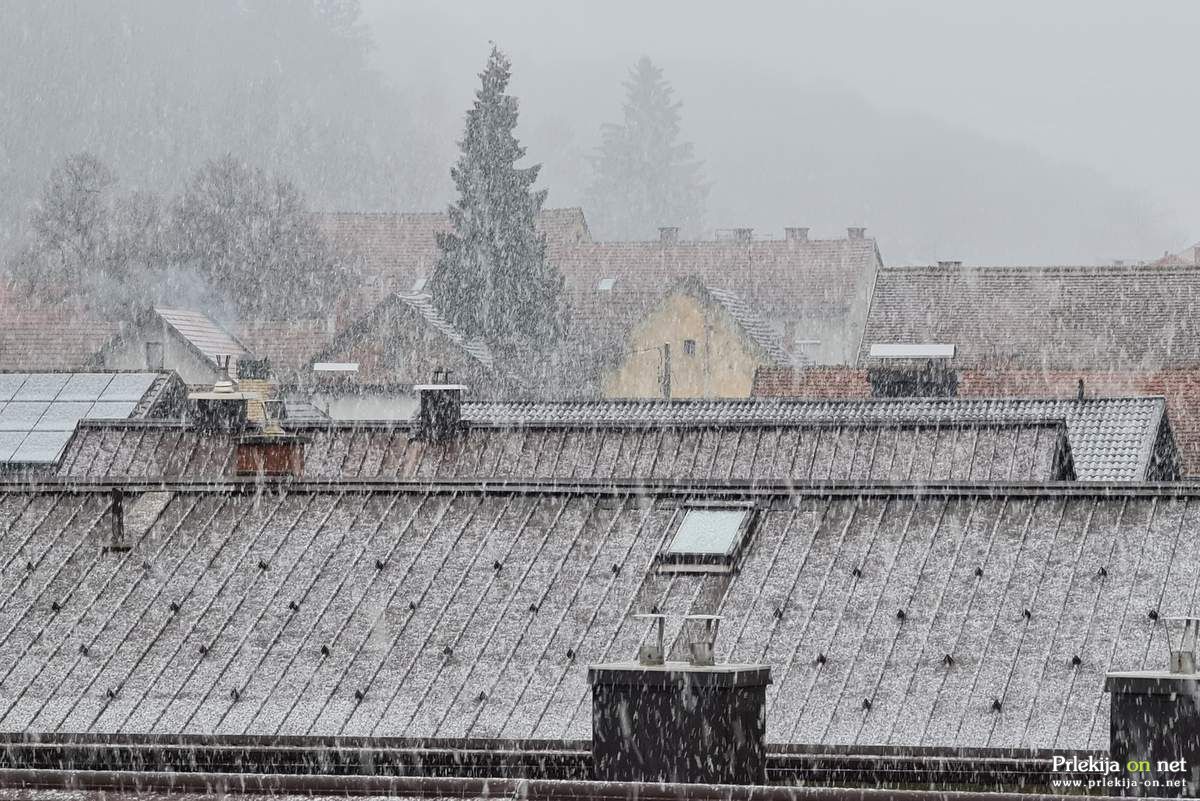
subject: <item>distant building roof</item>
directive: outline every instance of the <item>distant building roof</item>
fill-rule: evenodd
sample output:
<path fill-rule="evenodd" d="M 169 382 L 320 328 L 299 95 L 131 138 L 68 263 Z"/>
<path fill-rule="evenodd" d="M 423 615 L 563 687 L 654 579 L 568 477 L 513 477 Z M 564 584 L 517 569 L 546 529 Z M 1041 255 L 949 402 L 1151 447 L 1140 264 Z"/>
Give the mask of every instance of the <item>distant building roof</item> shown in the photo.
<path fill-rule="evenodd" d="M 799 334 L 811 329 L 849 331 L 844 358 L 852 358 L 865 313 L 871 280 L 881 262 L 876 242 L 858 229 L 846 238 L 821 240 L 798 236 L 774 239 L 725 239 L 698 241 L 593 242 L 580 209 L 551 209 L 543 211 L 539 225 L 547 237 L 547 259 L 563 274 L 573 322 L 567 346 L 577 364 L 598 352 L 615 350 L 629 329 L 675 282 L 692 275 L 714 289 L 734 291 L 763 319 L 795 321 Z M 410 291 L 418 279 L 431 276 L 438 253 L 435 234 L 450 229 L 446 214 L 316 214 L 319 225 L 337 242 L 362 258 L 365 271 L 363 299 L 374 302 L 393 291 Z M 597 365 L 585 365 L 584 372 L 597 373 Z"/>
<path fill-rule="evenodd" d="M 648 630 L 635 611 L 722 614 L 726 621 L 716 642 L 718 662 L 770 664 L 766 719 L 768 743 L 868 747 L 1105 750 L 1109 736 L 1105 671 L 1156 668 L 1167 658 L 1164 626 L 1146 615 L 1187 613 L 1192 562 L 1190 517 L 1200 499 L 1197 487 L 978 487 L 739 490 L 758 516 L 733 574 L 658 574 L 656 558 L 694 492 L 664 488 L 638 493 L 546 485 L 538 491 L 495 485 L 279 484 L 267 492 L 249 483 L 128 487 L 122 506 L 132 552 L 107 551 L 109 487 L 0 485 L 0 516 L 22 565 L 19 589 L 0 598 L 0 630 L 7 646 L 0 714 L 2 732 L 450 738 L 587 739 L 591 731 L 590 664 L 632 658 Z M 685 649 L 676 617 L 665 631 L 670 658 Z M 1181 571 L 1167 554 L 1181 554 L 1190 567 Z"/>
<path fill-rule="evenodd" d="M 514 421 L 583 424 L 634 422 L 669 424 L 709 422 L 719 424 L 750 423 L 858 422 L 973 421 L 1064 418 L 1078 478 L 1085 481 L 1144 481 L 1153 464 L 1159 438 L 1170 434 L 1165 415 L 1165 400 L 1160 397 L 1123 398 L 1051 399 L 1016 399 L 944 398 L 877 400 L 810 400 L 769 399 L 681 401 L 513 402 L 465 402 L 463 416 L 476 421 Z"/>
<path fill-rule="evenodd" d="M 880 343 L 948 343 L 957 347 L 953 364 L 963 366 L 1005 366 L 1038 369 L 1073 369 L 1144 370 L 1200 364 L 1200 267 L 1109 266 L 1105 267 L 971 267 L 943 265 L 923 267 L 889 267 L 878 272 L 859 355 L 859 364 L 868 363 L 870 346 Z"/>
<path fill-rule="evenodd" d="M 119 327 L 116 323 L 98 319 L 80 310 L 16 308 L 16 299 L 11 299 L 11 305 L 0 305 L 0 369 L 34 371 L 59 370 L 77 370 L 95 366 L 96 354 L 119 333 Z"/>
<path fill-rule="evenodd" d="M 248 355 L 249 351 L 237 337 L 206 314 L 200 311 L 156 307 L 153 312 L 160 318 L 184 340 L 216 366 L 218 357 L 231 356 L 235 361 L 241 357 Z"/>
<path fill-rule="evenodd" d="M 409 386 L 426 381 L 435 369 L 451 369 L 462 379 L 481 380 L 482 376 L 489 375 L 495 366 L 492 352 L 486 343 L 466 337 L 439 314 L 428 294 L 396 291 L 330 339 L 324 348 L 312 353 L 308 362 L 355 362 L 360 367 L 349 379 L 355 384 L 374 386 Z"/>
<path fill-rule="evenodd" d="M 450 231 L 449 217 L 445 212 L 401 213 L 321 212 L 312 215 L 319 228 L 344 252 L 360 260 L 364 271 L 364 302 L 369 306 L 382 300 L 391 293 L 412 291 L 417 280 L 431 276 L 439 253 L 435 235 Z M 582 212 L 579 208 L 544 209 L 538 217 L 538 229 L 545 234 L 551 248 L 592 239 Z"/>
<path fill-rule="evenodd" d="M 311 479 L 556 479 L 585 482 L 683 480 L 710 481 L 1050 481 L 1076 478 L 1064 424 L 1056 420 L 991 421 L 981 422 L 896 421 L 659 427 L 626 424 L 476 425 L 468 428 L 464 438 L 447 443 L 427 443 L 416 438 L 408 425 L 305 422 L 289 409 L 285 426 L 308 437 L 303 474 Z M 183 479 L 220 478 L 233 475 L 236 435 L 199 432 L 177 424 L 146 421 L 133 423 L 100 422 L 81 426 L 59 468 L 60 477 L 99 479 L 114 476 Z"/>

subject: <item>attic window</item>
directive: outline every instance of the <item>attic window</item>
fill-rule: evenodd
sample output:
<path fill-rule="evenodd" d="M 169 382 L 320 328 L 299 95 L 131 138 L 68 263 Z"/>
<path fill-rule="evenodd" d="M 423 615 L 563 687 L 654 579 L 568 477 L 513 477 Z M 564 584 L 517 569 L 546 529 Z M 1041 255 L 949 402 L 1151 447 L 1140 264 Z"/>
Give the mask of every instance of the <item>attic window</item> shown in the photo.
<path fill-rule="evenodd" d="M 417 293 L 424 291 L 428 282 L 428 277 L 419 277 L 414 282 L 410 291 Z"/>
<path fill-rule="evenodd" d="M 663 572 L 730 572 L 749 531 L 754 509 L 749 506 L 692 506 L 685 509 L 681 519 L 666 548 L 659 556 L 660 568 Z"/>
<path fill-rule="evenodd" d="M 611 291 L 615 288 L 616 278 L 603 278 L 598 281 L 597 289 L 600 291 Z"/>

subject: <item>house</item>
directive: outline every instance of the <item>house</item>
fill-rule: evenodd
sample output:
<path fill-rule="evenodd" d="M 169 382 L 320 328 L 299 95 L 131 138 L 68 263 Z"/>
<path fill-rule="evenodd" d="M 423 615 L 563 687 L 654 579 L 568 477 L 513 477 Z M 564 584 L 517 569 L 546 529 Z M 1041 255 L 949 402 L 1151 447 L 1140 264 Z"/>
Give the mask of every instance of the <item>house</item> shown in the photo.
<path fill-rule="evenodd" d="M 792 362 L 777 332 L 771 329 L 738 294 L 730 290 L 707 287 L 697 279 L 690 278 L 678 283 L 628 332 L 617 364 L 606 372 L 602 379 L 603 395 L 610 398 L 684 398 L 749 397 L 755 372 L 761 366 L 786 366 Z"/>
<path fill-rule="evenodd" d="M 892 348 L 941 347 L 954 355 L 937 361 L 957 374 L 957 394 L 971 396 L 1072 397 L 1078 393 L 1120 395 L 1149 394 L 1167 397 L 1171 421 L 1187 475 L 1200 475 L 1200 394 L 1193 390 L 1200 382 L 1200 266 L 1014 267 L 966 267 L 951 261 L 931 267 L 886 267 L 879 272 L 857 361 L 858 367 L 868 370 L 913 364 L 908 360 L 875 356 Z M 787 378 L 782 370 L 763 369 L 763 394 L 804 394 L 829 381 L 829 374 Z M 863 397 L 861 388 L 845 397 Z"/>
<path fill-rule="evenodd" d="M 83 422 L 97 419 L 118 420 L 176 417 L 183 411 L 184 386 L 176 374 L 167 372 L 100 372 L 84 373 L 48 372 L 26 373 L 0 372 L 0 476 L 43 474 L 53 474 Z"/>
<path fill-rule="evenodd" d="M 193 310 L 155 307 L 144 311 L 133 325 L 127 325 L 120 335 L 111 340 L 93 357 L 93 361 L 110 369 L 172 369 L 190 385 L 210 385 L 225 373 L 224 360 L 229 358 L 228 371 L 233 378 L 238 376 L 243 362 L 254 359 L 247 347 L 228 329 L 203 312 Z"/>
<path fill-rule="evenodd" d="M 328 339 L 323 348 L 312 352 L 305 366 L 294 373 L 279 375 L 286 394 L 309 401 L 335 419 L 407 419 L 413 415 L 418 401 L 413 388 L 438 371 L 448 371 L 454 380 L 487 387 L 498 397 L 513 383 L 497 364 L 486 343 L 466 338 L 437 312 L 428 293 L 394 292 L 372 309 Z"/>
<path fill-rule="evenodd" d="M 882 262 L 876 242 L 860 227 L 848 228 L 845 238 L 811 239 L 807 228 L 786 228 L 782 238 L 757 238 L 751 228 L 731 229 L 708 241 L 680 240 L 677 228 L 663 228 L 659 240 L 643 242 L 594 242 L 580 209 L 550 209 L 543 212 L 537 225 L 547 238 L 547 257 L 563 274 L 573 323 L 566 342 L 561 345 L 563 365 L 571 370 L 568 391 L 574 395 L 600 396 L 600 376 L 620 363 L 625 338 L 673 285 L 693 275 L 708 288 L 735 292 L 760 316 L 790 358 L 818 364 L 841 364 L 853 361 L 860 340 L 874 277 Z M 450 229 L 446 214 L 328 214 L 315 217 L 321 226 L 340 246 L 357 255 L 365 278 L 360 305 L 374 303 L 391 292 L 425 292 L 438 254 L 436 234 Z M 552 383 L 539 389 L 552 395 L 563 388 Z"/>

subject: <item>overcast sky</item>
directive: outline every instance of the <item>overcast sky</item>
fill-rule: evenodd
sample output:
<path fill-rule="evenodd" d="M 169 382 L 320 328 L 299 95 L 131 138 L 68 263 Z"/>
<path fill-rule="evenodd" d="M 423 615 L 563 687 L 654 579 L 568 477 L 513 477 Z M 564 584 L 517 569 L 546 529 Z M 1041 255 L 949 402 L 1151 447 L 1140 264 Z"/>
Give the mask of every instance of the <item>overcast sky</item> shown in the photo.
<path fill-rule="evenodd" d="M 1136 191 L 1168 234 L 1163 247 L 1179 248 L 1200 236 L 1200 160 L 1194 155 L 1200 111 L 1195 50 L 1200 39 L 1200 3 L 1185 0 L 1145 3 L 1086 0 L 967 2 L 960 0 L 745 2 L 502 2 L 365 0 L 365 12 L 375 40 L 377 64 L 403 86 L 442 84 L 449 105 L 465 106 L 490 39 L 498 41 L 514 58 L 514 87 L 531 117 L 563 115 L 583 141 L 594 123 L 616 117 L 624 69 L 644 52 L 664 66 L 684 102 L 684 123 L 701 156 L 711 161 L 720 155 L 704 152 L 710 136 L 693 121 L 710 116 L 705 107 L 724 102 L 711 77 L 722 70 L 764 85 L 830 86 L 857 95 L 879 112 L 918 115 L 1004 143 L 1024 146 L 1058 163 L 1090 167 L 1119 188 Z M 581 102 L 566 108 L 560 98 L 568 91 Z"/>

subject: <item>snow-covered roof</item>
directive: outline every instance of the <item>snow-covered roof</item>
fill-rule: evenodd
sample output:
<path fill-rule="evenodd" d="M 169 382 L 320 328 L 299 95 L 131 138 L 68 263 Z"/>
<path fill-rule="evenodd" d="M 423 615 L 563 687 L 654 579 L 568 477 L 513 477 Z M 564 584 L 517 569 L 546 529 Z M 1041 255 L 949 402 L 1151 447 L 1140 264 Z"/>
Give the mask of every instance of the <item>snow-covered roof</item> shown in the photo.
<path fill-rule="evenodd" d="M 809 488 L 732 493 L 756 504 L 758 515 L 735 572 L 720 575 L 657 573 L 655 561 L 693 491 L 611 492 L 583 488 L 292 483 L 266 491 L 251 484 L 126 486 L 125 510 L 153 509 L 130 524 L 132 551 L 107 550 L 110 487 L 1 485 L 0 511 L 14 590 L 0 597 L 0 731 L 32 733 L 229 734 L 585 740 L 592 729 L 587 665 L 632 657 L 647 631 L 634 612 L 719 613 L 726 619 L 717 643 L 718 661 L 770 664 L 766 739 L 775 744 L 1104 750 L 1109 737 L 1105 671 L 1158 668 L 1167 658 L 1162 617 L 1195 608 L 1199 562 L 1188 544 L 1200 498 L 1200 487 L 1013 486 Z M 683 652 L 677 618 L 666 631 L 671 657 Z"/>
<path fill-rule="evenodd" d="M 878 271 L 859 355 L 859 364 L 870 364 L 870 346 L 885 343 L 949 343 L 957 347 L 953 365 L 1057 370 L 1090 369 L 1113 371 L 1149 370 L 1200 365 L 1200 266 L 1112 266 L 978 267 L 946 264 L 920 267 L 889 267 Z"/>
<path fill-rule="evenodd" d="M 474 421 L 591 424 L 620 423 L 705 424 L 852 422 L 945 421 L 956 422 L 1029 419 L 1065 419 L 1078 479 L 1088 481 L 1139 481 L 1153 476 L 1159 442 L 1171 435 L 1165 424 L 1166 401 L 1160 397 L 1130 397 L 1126 398 L 1030 399 L 925 398 L 867 400 L 815 400 L 759 399 L 655 401 L 649 400 L 578 402 L 465 402 L 462 415 Z"/>
<path fill-rule="evenodd" d="M 935 420 L 831 423 L 812 422 L 686 427 L 576 423 L 540 425 L 481 424 L 468 427 L 464 439 L 448 443 L 427 443 L 415 438 L 406 424 L 331 423 L 303 425 L 289 413 L 287 427 L 306 434 L 305 475 L 315 479 L 370 478 L 417 479 L 554 479 L 585 482 L 686 480 L 725 481 L 889 481 L 1010 480 L 1044 481 L 1075 478 L 1062 420 L 939 422 Z M 106 422 L 82 426 L 62 462 L 58 475 L 75 478 L 134 477 L 219 478 L 233 474 L 236 435 L 196 431 L 176 424 L 145 421 L 133 424 Z"/>

